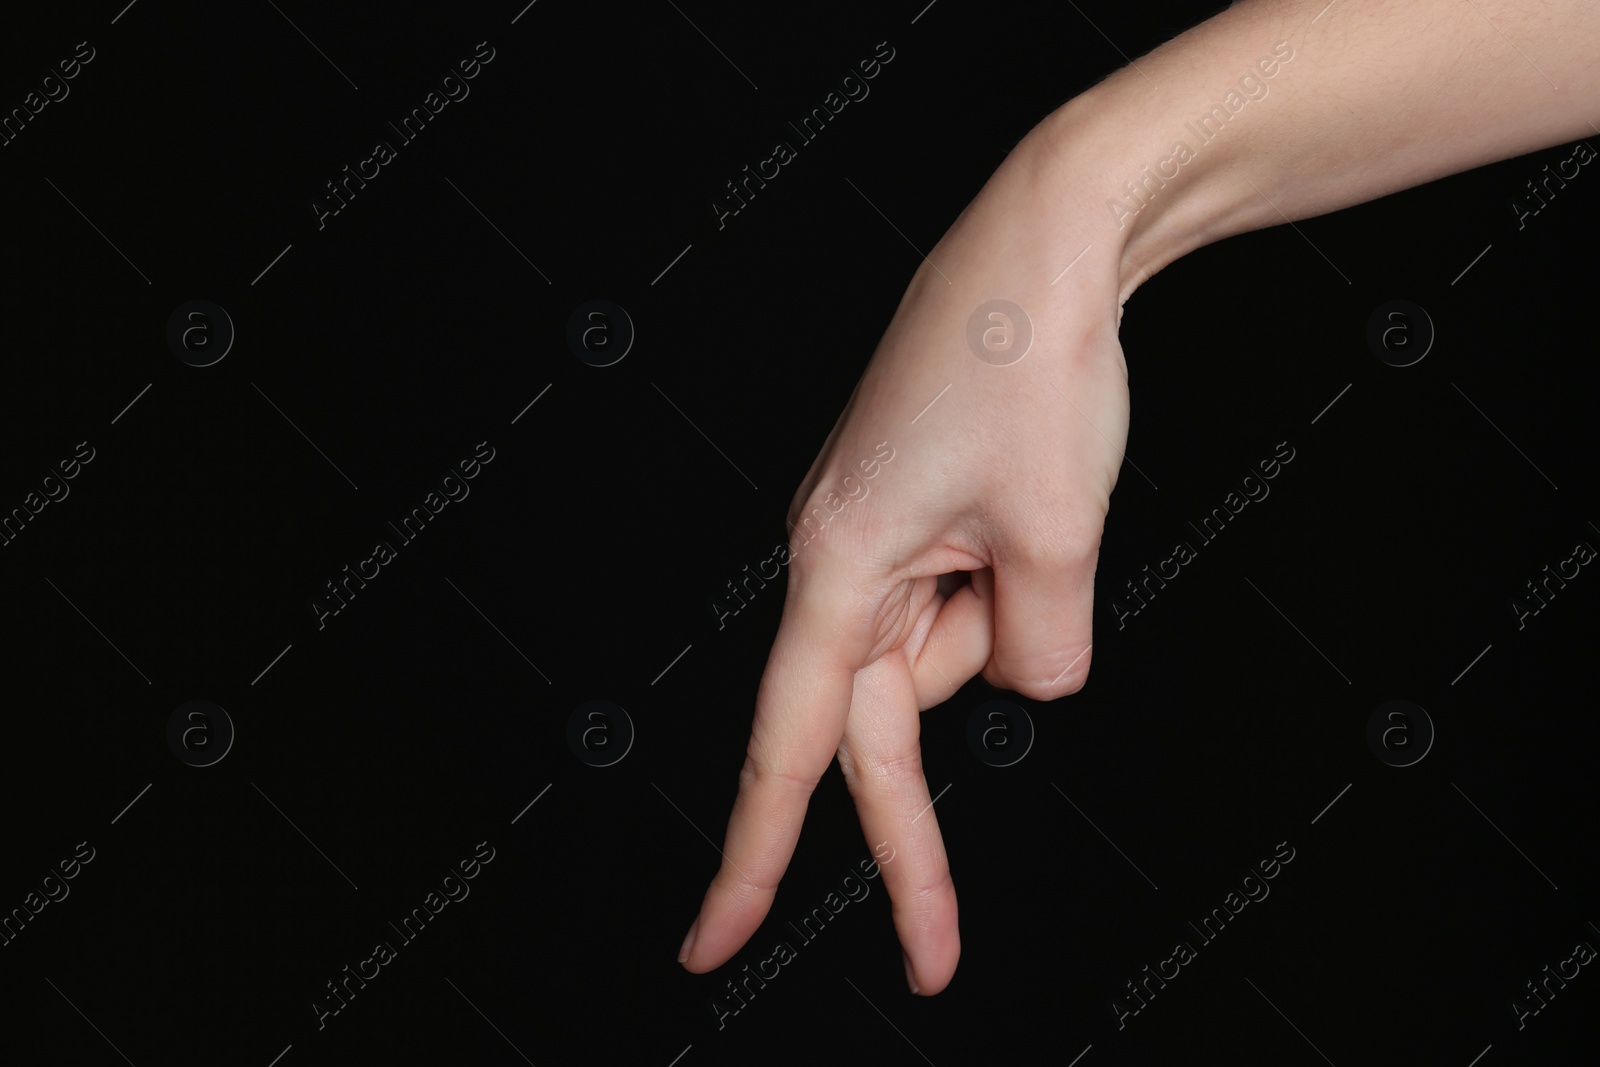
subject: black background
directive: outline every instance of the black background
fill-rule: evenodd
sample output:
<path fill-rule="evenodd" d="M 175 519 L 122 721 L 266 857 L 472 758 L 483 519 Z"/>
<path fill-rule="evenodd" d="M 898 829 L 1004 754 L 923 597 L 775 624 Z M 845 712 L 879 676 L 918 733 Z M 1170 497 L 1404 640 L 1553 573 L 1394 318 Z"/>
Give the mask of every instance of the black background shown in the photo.
<path fill-rule="evenodd" d="M 779 581 L 719 630 L 709 600 L 784 537 L 783 513 L 921 259 L 1019 138 L 1050 109 L 1215 9 L 1214 5 L 808 5 L 493 3 L 317 6 L 118 1 L 7 13 L 0 108 L 8 112 L 84 39 L 97 55 L 0 155 L 9 265 L 0 511 L 9 514 L 83 440 L 95 459 L 0 552 L 7 644 L 0 912 L 7 913 L 83 840 L 96 858 L 0 952 L 6 1063 L 734 1063 L 1155 1063 L 1592 1063 L 1598 977 L 1587 967 L 1520 1030 L 1510 1000 L 1597 930 L 1591 567 L 1519 630 L 1511 598 L 1596 530 L 1590 367 L 1595 179 L 1586 170 L 1520 232 L 1508 198 L 1572 151 L 1561 145 L 1359 207 L 1203 248 L 1142 286 L 1121 324 L 1134 395 L 1132 431 L 1100 558 L 1093 675 L 1084 691 L 1049 706 L 1021 699 L 1038 733 L 1020 764 L 989 767 L 966 744 L 967 717 L 996 692 L 978 680 L 924 717 L 924 759 L 960 894 L 963 958 L 946 993 L 910 998 L 881 881 L 720 1030 L 709 1000 L 870 853 L 836 770 L 823 779 L 768 924 L 718 973 L 690 976 L 673 959 L 713 872 L 782 595 Z M 1271 488 L 1120 631 L 1110 599 L 1284 440 L 1296 451 Z M 709 201 L 883 40 L 896 51 L 861 99 L 720 230 Z M 469 89 L 320 230 L 309 204 L 483 40 L 496 51 Z M 321 631 L 312 601 L 482 440 L 496 458 Z M 396 960 L 319 1030 L 312 1005 L 482 840 L 496 857 Z M 1425 307 L 1439 336 L 1420 364 L 1391 367 L 1364 340 L 1373 309 L 1400 297 Z M 590 367 L 564 341 L 569 314 L 595 297 L 625 307 L 638 336 L 621 363 Z M 588 767 L 564 740 L 572 710 L 595 698 L 624 706 L 638 734 L 621 763 Z M 238 332 L 226 359 L 196 369 L 167 347 L 167 317 L 193 298 L 223 306 Z M 193 698 L 223 706 L 238 735 L 222 762 L 189 767 L 167 745 L 168 716 Z M 1372 710 L 1394 698 L 1426 708 L 1437 736 L 1422 762 L 1388 767 L 1365 740 Z M 1213 944 L 1189 930 L 1282 841 L 1296 857 Z M 1183 938 L 1199 955 L 1120 1031 L 1110 1000 Z"/>

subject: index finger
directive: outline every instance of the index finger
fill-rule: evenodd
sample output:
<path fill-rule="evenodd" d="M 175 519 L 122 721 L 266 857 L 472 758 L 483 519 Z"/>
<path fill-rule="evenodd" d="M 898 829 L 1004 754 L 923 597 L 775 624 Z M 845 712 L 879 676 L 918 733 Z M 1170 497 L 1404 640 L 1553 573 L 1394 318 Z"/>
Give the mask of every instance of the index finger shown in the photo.
<path fill-rule="evenodd" d="M 844 615 L 857 614 L 842 570 L 825 566 L 821 573 L 792 569 L 782 620 L 759 687 L 752 734 L 727 830 L 722 865 L 714 877 L 678 957 L 690 972 L 703 973 L 721 965 L 749 940 L 769 911 L 778 885 L 793 855 L 811 794 L 839 748 L 850 709 L 854 677 L 861 651 L 858 630 Z"/>

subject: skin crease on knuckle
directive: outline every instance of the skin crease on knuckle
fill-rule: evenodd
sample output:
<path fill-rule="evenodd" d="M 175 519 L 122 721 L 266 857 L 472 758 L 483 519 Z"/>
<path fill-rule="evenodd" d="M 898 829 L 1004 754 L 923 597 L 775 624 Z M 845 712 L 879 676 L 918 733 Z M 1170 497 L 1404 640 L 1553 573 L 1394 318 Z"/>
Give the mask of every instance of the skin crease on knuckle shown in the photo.
<path fill-rule="evenodd" d="M 767 754 L 772 747 L 764 741 L 758 725 L 747 748 L 746 758 L 740 773 L 741 791 L 754 791 L 771 782 L 778 782 L 803 799 L 810 797 L 820 780 L 821 774 L 809 775 L 784 768 L 778 759 Z"/>
<path fill-rule="evenodd" d="M 905 751 L 891 754 L 871 754 L 859 759 L 846 748 L 842 748 L 839 754 L 839 762 L 853 797 L 862 795 L 869 778 L 879 790 L 886 787 L 897 794 L 915 793 L 924 776 L 920 743 Z"/>
<path fill-rule="evenodd" d="M 737 909 L 741 910 L 754 901 L 774 898 L 778 887 L 776 881 L 770 884 L 762 883 L 737 870 L 729 872 L 719 870 L 712 880 L 711 886 L 713 890 L 720 889 L 728 894 Z"/>
<path fill-rule="evenodd" d="M 903 888 L 893 907 L 896 913 L 904 912 L 909 914 L 917 927 L 925 932 L 938 933 L 946 921 L 944 904 L 947 894 L 954 894 L 955 888 L 953 876 L 947 864 L 940 864 L 937 869 L 930 872 L 929 876 Z"/>

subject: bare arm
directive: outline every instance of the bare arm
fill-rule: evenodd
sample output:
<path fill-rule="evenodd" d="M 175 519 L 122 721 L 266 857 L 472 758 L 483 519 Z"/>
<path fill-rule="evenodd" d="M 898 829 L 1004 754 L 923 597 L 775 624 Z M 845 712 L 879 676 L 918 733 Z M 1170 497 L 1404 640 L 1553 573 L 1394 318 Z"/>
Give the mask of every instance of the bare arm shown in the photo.
<path fill-rule="evenodd" d="M 1148 276 L 1198 247 L 1235 234 L 1326 213 L 1536 149 L 1600 133 L 1600 5 L 1588 0 L 1243 0 L 1112 75 L 1050 116 L 1029 138 L 1044 142 L 1069 178 L 1064 187 L 1076 210 L 1121 251 L 1122 301 Z"/>
<path fill-rule="evenodd" d="M 1060 107 L 1025 137 L 919 266 L 853 397 L 791 505 L 790 524 L 822 511 L 880 444 L 894 443 L 894 472 L 830 525 L 791 565 L 784 614 L 762 684 L 738 798 L 729 821 L 725 857 L 679 955 L 689 970 L 703 974 L 727 962 L 763 923 L 794 850 L 810 793 L 836 754 L 869 841 L 895 850 L 883 869 L 912 991 L 935 995 L 951 981 L 960 953 L 956 892 L 920 758 L 919 712 L 947 700 L 972 675 L 1042 702 L 1078 692 L 1091 672 L 1094 588 L 1099 546 L 1130 423 L 1127 370 L 1117 331 L 1122 305 L 1144 279 L 1189 251 L 1234 234 L 1322 214 L 1477 166 L 1597 132 L 1589 119 L 1600 114 L 1600 2 L 1580 0 L 1243 0 Z M 1002 295 L 1031 325 L 1034 352 L 980 352 L 972 338 L 973 317 Z M 971 582 L 946 592 L 939 578 L 968 571 Z"/>

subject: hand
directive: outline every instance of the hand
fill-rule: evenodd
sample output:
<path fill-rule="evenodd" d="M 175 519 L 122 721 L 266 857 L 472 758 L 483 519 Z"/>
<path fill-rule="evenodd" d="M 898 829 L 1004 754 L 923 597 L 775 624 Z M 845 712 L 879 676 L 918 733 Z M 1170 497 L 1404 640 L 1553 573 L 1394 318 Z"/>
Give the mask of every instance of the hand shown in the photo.
<path fill-rule="evenodd" d="M 1496 0 L 1494 15 L 1463 16 L 1455 0 L 1416 0 L 1408 5 L 1330 5 L 1314 16 L 1274 0 L 1242 0 L 1076 96 L 1025 138 L 919 268 L 857 390 L 798 492 L 790 517 L 806 539 L 792 565 L 780 630 L 759 690 L 754 728 L 720 868 L 682 950 L 690 971 L 707 972 L 728 959 L 762 923 L 795 846 L 808 797 L 836 750 L 870 842 L 889 841 L 897 859 L 883 868 L 913 990 L 936 994 L 950 981 L 959 953 L 955 896 L 919 758 L 917 712 L 945 699 L 974 674 L 1040 700 L 1077 691 L 1090 669 L 1092 584 L 1100 536 L 1128 430 L 1127 370 L 1116 336 L 1121 306 L 1144 280 L 1192 250 L 1239 233 L 1317 215 L 1591 132 L 1600 76 L 1591 54 L 1600 30 L 1600 6 L 1580 0 Z M 1021 362 L 996 367 L 974 357 L 965 344 L 967 317 L 990 298 L 1010 299 L 1030 316 L 1036 338 Z M 844 482 L 882 441 L 896 451 L 865 495 Z M 1542 57 L 1537 71 L 1555 92 L 1528 96 L 1529 75 L 1518 62 L 1491 60 L 1505 48 Z M 1225 136 L 1202 137 L 1187 124 L 1200 114 L 1231 123 Z M 1239 91 L 1261 101 L 1242 117 Z M 834 494 L 860 496 L 841 510 Z"/>
<path fill-rule="evenodd" d="M 1100 539 L 1129 426 L 1127 371 L 1116 333 L 1120 313 L 1117 241 L 1093 231 L 1105 223 L 1066 202 L 1042 137 L 1031 137 L 1016 149 L 919 268 L 856 390 L 790 506 L 791 562 L 782 621 L 758 693 L 753 731 L 726 837 L 725 857 L 685 943 L 685 967 L 700 974 L 721 965 L 751 937 L 767 914 L 796 844 L 810 794 L 836 753 L 870 845 L 888 841 L 896 859 L 882 868 L 912 990 L 933 995 L 949 984 L 959 957 L 956 894 L 920 760 L 919 713 L 948 699 L 973 675 L 1036 700 L 1050 700 L 1082 688 L 1091 664 L 1093 583 Z M 968 320 L 978 306 L 998 296 L 1021 306 L 1032 323 L 1032 346 L 1019 361 L 1002 366 L 978 358 L 968 344 Z M 1064 266 L 1091 240 L 1097 244 L 1052 285 Z"/>

